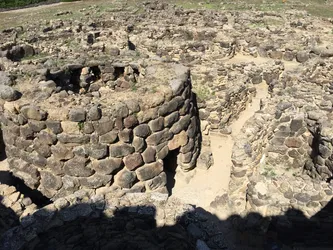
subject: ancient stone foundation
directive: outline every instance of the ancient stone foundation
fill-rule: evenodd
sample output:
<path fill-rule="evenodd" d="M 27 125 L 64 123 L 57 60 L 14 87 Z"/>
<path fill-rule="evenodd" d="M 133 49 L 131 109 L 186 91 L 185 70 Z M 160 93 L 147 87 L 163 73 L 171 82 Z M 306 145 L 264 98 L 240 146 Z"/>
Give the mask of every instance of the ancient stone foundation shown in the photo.
<path fill-rule="evenodd" d="M 5 104 L 1 121 L 9 166 L 14 175 L 22 179 L 31 189 L 37 189 L 48 198 L 54 199 L 68 195 L 82 188 L 94 190 L 110 186 L 134 192 L 157 191 L 166 192 L 166 177 L 163 160 L 172 150 L 178 150 L 177 163 L 182 170 L 187 171 L 195 167 L 199 151 L 200 132 L 196 104 L 191 88 L 189 69 L 177 64 L 145 63 L 117 63 L 112 64 L 98 63 L 83 65 L 68 65 L 62 70 L 54 72 L 46 71 L 44 80 L 35 87 L 25 91 L 19 100 Z"/>

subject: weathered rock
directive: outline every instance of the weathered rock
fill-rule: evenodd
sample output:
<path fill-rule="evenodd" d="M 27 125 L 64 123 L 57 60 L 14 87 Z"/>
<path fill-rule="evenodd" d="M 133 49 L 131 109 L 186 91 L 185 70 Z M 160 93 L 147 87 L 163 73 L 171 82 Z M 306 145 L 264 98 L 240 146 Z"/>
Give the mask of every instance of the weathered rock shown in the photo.
<path fill-rule="evenodd" d="M 9 102 L 14 101 L 19 99 L 21 95 L 21 93 L 16 90 L 15 91 L 12 87 L 5 85 L 0 85 L 0 98 L 4 100 Z"/>
<path fill-rule="evenodd" d="M 27 119 L 31 119 L 36 120 L 38 121 L 43 120 L 46 118 L 46 112 L 41 110 L 38 108 L 34 106 L 23 106 L 20 111 Z"/>
<path fill-rule="evenodd" d="M 140 153 L 133 153 L 133 154 L 126 156 L 123 160 L 125 165 L 127 169 L 131 171 L 137 168 L 143 164 L 143 159 Z"/>
<path fill-rule="evenodd" d="M 96 105 L 92 107 L 91 107 L 88 112 L 87 115 L 87 119 L 90 121 L 96 121 L 100 119 L 102 115 L 102 112 L 100 108 Z"/>
<path fill-rule="evenodd" d="M 116 131 L 111 131 L 105 134 L 101 135 L 99 139 L 100 143 L 104 143 L 111 144 L 115 142 L 117 140 L 118 136 L 118 132 Z"/>
<path fill-rule="evenodd" d="M 134 130 L 134 135 L 140 137 L 145 138 L 149 135 L 150 135 L 151 132 L 149 126 L 146 124 L 142 124 L 140 125 L 135 127 Z"/>
<path fill-rule="evenodd" d="M 58 190 L 62 187 L 62 182 L 61 177 L 53 175 L 51 172 L 46 171 L 42 171 L 40 172 L 41 178 L 41 185 L 45 188 L 47 189 Z"/>
<path fill-rule="evenodd" d="M 91 167 L 97 172 L 101 174 L 105 174 L 107 175 L 114 174 L 123 167 L 123 162 L 121 158 L 108 158 L 106 159 L 95 161 L 92 162 L 92 166 Z"/>
<path fill-rule="evenodd" d="M 168 128 L 165 128 L 164 130 L 154 133 L 148 137 L 147 137 L 146 141 L 148 145 L 152 145 L 155 146 L 162 143 L 167 141 L 172 138 L 173 135 L 170 132 Z"/>
<path fill-rule="evenodd" d="M 64 165 L 64 170 L 65 174 L 72 176 L 81 177 L 86 177 L 90 176 L 95 172 L 87 166 L 87 159 L 82 157 L 76 156 L 74 158 L 67 161 Z"/>
<path fill-rule="evenodd" d="M 150 163 L 155 161 L 156 159 L 156 150 L 152 147 L 149 146 L 142 154 L 143 159 L 145 163 Z"/>
<path fill-rule="evenodd" d="M 96 159 L 100 159 L 105 158 L 108 154 L 108 149 L 107 145 L 103 144 L 91 144 L 89 147 L 88 151 L 88 155 L 93 158 Z"/>
<path fill-rule="evenodd" d="M 141 181 L 149 180 L 158 175 L 163 171 L 163 163 L 160 159 L 159 161 L 153 163 L 147 164 L 141 167 L 136 170 L 137 178 Z"/>
<path fill-rule="evenodd" d="M 131 188 L 133 185 L 136 179 L 136 173 L 131 171 L 128 171 L 125 167 L 123 170 L 118 173 L 115 177 L 115 184 L 121 187 L 122 188 Z"/>
<path fill-rule="evenodd" d="M 86 111 L 82 108 L 77 108 L 70 110 L 68 114 L 69 120 L 75 122 L 81 122 L 85 121 L 86 117 Z"/>
<path fill-rule="evenodd" d="M 113 157 L 123 157 L 133 153 L 135 151 L 134 147 L 133 147 L 128 144 L 124 144 L 118 143 L 120 144 L 116 144 L 110 145 L 110 150 L 109 148 L 110 156 Z"/>

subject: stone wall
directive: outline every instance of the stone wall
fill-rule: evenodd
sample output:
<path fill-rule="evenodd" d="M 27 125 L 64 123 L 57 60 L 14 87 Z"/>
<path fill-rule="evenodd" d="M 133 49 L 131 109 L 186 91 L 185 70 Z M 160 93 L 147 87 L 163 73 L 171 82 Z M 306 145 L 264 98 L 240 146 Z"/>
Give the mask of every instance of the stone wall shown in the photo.
<path fill-rule="evenodd" d="M 207 220 L 207 213 L 196 211 L 193 206 L 184 204 L 176 199 L 168 199 L 168 194 L 154 193 L 135 193 L 113 192 L 107 187 L 105 192 L 96 194 L 82 190 L 65 197 L 57 199 L 54 203 L 44 207 L 32 214 L 23 218 L 20 224 L 7 231 L 0 240 L 0 249 L 9 249 L 13 250 L 24 249 L 44 249 L 51 246 L 57 249 L 174 249 L 209 249 L 220 249 L 225 248 L 223 235 L 217 234 L 212 226 L 211 221 Z"/>
<path fill-rule="evenodd" d="M 333 150 L 332 137 L 333 139 L 332 122 L 332 117 L 330 117 L 330 114 L 326 114 L 321 111 L 316 110 L 312 110 L 307 113 L 307 117 L 306 121 L 310 132 L 311 132 L 311 136 L 309 139 L 309 143 L 311 146 L 311 150 L 309 153 L 311 157 L 305 164 L 305 169 L 311 177 L 326 181 L 330 181 L 333 176 L 333 164 L 332 160 Z"/>
<path fill-rule="evenodd" d="M 229 198 L 229 207 L 231 211 L 242 212 L 246 209 L 246 198 L 247 186 L 250 182 L 249 179 L 255 172 L 255 171 L 263 160 L 264 152 L 269 136 L 272 132 L 269 125 L 272 121 L 272 117 L 269 113 L 265 114 L 258 112 L 250 119 L 246 122 L 239 135 L 235 139 L 235 143 L 233 147 L 231 177 L 229 185 L 229 190 L 228 194 Z"/>
<path fill-rule="evenodd" d="M 105 70 L 105 64 L 101 66 L 96 65 L 87 69 L 94 72 L 90 77 L 100 79 L 83 87 L 88 75 L 84 75 L 85 67 L 74 65 L 66 69 L 72 73 L 67 83 L 62 76 L 64 72 L 50 73 L 53 80 L 45 79 L 39 83 L 39 89 L 25 94 L 17 101 L 4 104 L 5 110 L 1 120 L 9 166 L 14 175 L 22 179 L 31 189 L 37 189 L 47 197 L 54 199 L 72 193 L 81 188 L 96 189 L 106 186 L 140 192 L 156 190 L 166 192 L 166 177 L 163 160 L 171 150 L 180 150 L 176 160 L 182 170 L 187 171 L 195 167 L 199 151 L 200 132 L 196 104 L 191 88 L 189 70 L 181 65 L 169 64 L 155 64 L 141 68 L 136 76 L 132 66 L 120 63 L 109 66 L 110 71 Z M 78 83 L 79 93 L 75 93 L 76 87 Z"/>
<path fill-rule="evenodd" d="M 275 118 L 275 122 L 273 127 L 274 131 L 274 135 L 270 138 L 267 149 L 266 165 L 275 169 L 279 168 L 285 171 L 302 171 L 306 162 L 311 157 L 307 154 L 312 151 L 308 142 L 311 137 L 311 133 L 308 130 L 305 121 L 304 113 L 299 113 L 296 115 L 291 112 L 283 113 L 279 110 Z M 286 103 L 281 103 L 277 106 L 281 109 L 287 108 Z M 275 172 L 271 172 L 272 175 Z"/>

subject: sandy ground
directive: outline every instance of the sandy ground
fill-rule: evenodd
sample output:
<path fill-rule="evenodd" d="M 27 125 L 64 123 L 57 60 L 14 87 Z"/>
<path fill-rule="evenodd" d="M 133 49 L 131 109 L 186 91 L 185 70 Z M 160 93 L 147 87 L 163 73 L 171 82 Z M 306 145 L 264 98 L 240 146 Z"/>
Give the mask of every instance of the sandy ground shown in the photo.
<path fill-rule="evenodd" d="M 239 134 L 246 121 L 252 117 L 257 110 L 258 112 L 260 105 L 260 99 L 266 99 L 268 94 L 267 85 L 264 82 L 256 86 L 257 93 L 248 106 L 240 115 L 238 119 L 233 122 L 231 126 L 232 130 L 232 135 L 223 135 L 211 132 L 209 136 L 211 141 L 211 145 L 214 161 L 214 165 L 208 170 L 195 169 L 191 174 L 192 178 L 187 182 L 182 174 L 178 172 L 175 177 L 175 185 L 172 196 L 176 197 L 187 203 L 201 207 L 210 212 L 214 212 L 210 205 L 211 202 L 218 196 L 227 192 L 230 178 L 232 148 L 234 144 L 234 137 Z M 226 217 L 227 215 L 222 212 L 216 215 L 222 219 Z"/>

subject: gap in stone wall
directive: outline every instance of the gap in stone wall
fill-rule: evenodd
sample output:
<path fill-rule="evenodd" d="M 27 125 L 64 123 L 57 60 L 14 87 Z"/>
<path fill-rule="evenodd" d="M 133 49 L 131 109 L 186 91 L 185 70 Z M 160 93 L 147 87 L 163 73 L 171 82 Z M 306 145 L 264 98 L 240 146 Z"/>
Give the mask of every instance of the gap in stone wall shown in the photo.
<path fill-rule="evenodd" d="M 172 194 L 172 189 L 174 188 L 175 184 L 175 180 L 176 170 L 178 165 L 177 163 L 177 159 L 179 152 L 179 148 L 177 149 L 171 151 L 170 150 L 168 154 L 164 159 L 164 170 L 166 174 L 167 178 L 167 182 L 166 186 L 170 197 Z"/>

